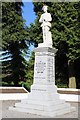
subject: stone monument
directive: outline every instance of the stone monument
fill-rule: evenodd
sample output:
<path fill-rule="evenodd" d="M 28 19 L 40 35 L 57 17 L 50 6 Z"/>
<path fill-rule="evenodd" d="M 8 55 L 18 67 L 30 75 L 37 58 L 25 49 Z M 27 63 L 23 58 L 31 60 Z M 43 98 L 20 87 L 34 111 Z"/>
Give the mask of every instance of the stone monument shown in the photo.
<path fill-rule="evenodd" d="M 38 45 L 40 47 L 52 47 L 52 38 L 50 30 L 51 26 L 50 20 L 51 22 L 52 20 L 51 14 L 47 12 L 47 7 L 49 6 L 43 6 L 43 10 L 44 12 L 41 16 L 39 20 L 40 23 L 43 23 L 41 24 L 43 35 L 43 43 Z"/>
<path fill-rule="evenodd" d="M 30 113 L 44 116 L 49 117 L 56 117 L 56 115 L 59 115 L 67 113 L 72 111 L 73 110 L 75 109 L 71 108 L 70 104 L 66 103 L 64 100 L 60 100 L 59 95 L 57 92 L 57 87 L 55 85 L 55 55 L 57 51 L 55 48 L 52 48 L 52 41 L 50 29 L 51 25 L 50 21 L 52 20 L 51 15 L 50 13 L 47 13 L 47 6 L 44 6 L 43 9 L 45 13 L 41 15 L 41 17 L 39 21 L 39 22 L 43 23 L 41 25 L 43 33 L 43 43 L 40 43 L 37 48 L 34 49 L 35 55 L 34 72 L 34 81 L 32 86 L 31 87 L 31 91 L 28 95 L 28 99 L 24 100 L 23 99 L 20 103 L 16 103 L 15 106 L 16 107 L 12 107 L 8 108 L 11 110 L 15 110 Z"/>

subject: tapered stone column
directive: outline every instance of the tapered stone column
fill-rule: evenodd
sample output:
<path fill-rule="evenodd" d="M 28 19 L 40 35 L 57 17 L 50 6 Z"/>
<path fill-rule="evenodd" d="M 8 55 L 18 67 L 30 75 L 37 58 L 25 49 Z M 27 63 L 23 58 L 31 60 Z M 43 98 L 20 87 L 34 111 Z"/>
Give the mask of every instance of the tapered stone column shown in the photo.
<path fill-rule="evenodd" d="M 54 84 L 55 86 L 55 54 L 57 50 L 58 49 L 46 47 L 39 47 L 34 50 L 35 54 L 35 58 L 34 73 L 34 84 L 50 85 Z"/>
<path fill-rule="evenodd" d="M 66 103 L 64 100 L 60 100 L 59 95 L 57 92 L 57 87 L 55 85 L 55 55 L 57 50 L 55 48 L 43 47 L 39 47 L 34 49 L 35 55 L 34 73 L 34 81 L 32 86 L 31 87 L 31 91 L 28 95 L 28 99 L 24 100 L 23 99 L 20 103 L 16 103 L 15 106 L 16 107 L 12 107 L 8 108 L 11 110 L 15 110 L 24 112 L 31 113 L 44 116 L 49 117 L 56 117 L 56 115 L 59 115 L 64 114 L 75 110 L 72 108 L 71 108 L 70 104 Z"/>

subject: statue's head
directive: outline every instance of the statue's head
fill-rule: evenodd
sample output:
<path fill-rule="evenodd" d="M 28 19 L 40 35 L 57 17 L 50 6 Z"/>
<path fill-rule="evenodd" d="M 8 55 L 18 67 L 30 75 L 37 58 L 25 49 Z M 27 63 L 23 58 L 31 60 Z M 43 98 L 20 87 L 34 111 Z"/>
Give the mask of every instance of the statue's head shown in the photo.
<path fill-rule="evenodd" d="M 47 4 L 46 6 L 45 4 L 42 9 L 45 13 L 46 12 L 48 8 Z"/>

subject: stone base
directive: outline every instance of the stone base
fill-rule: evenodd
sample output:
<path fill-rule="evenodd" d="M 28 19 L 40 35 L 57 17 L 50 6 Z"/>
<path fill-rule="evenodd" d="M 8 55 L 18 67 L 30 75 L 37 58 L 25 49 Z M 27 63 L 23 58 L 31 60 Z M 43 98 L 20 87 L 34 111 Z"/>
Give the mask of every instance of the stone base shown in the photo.
<path fill-rule="evenodd" d="M 16 103 L 14 107 L 10 107 L 9 110 L 13 110 L 23 112 L 35 114 L 44 116 L 49 117 L 57 117 L 55 116 L 60 115 L 74 111 L 75 111 L 75 108 L 72 108 L 68 102 L 67 104 L 64 100 L 60 100 L 59 97 L 59 93 L 58 95 L 56 86 L 50 85 L 41 85 L 33 84 L 31 90 L 32 88 L 32 92 L 28 94 L 28 99 L 23 100 L 19 103 Z"/>
<path fill-rule="evenodd" d="M 48 47 L 52 48 L 52 44 L 48 43 L 40 43 L 39 42 L 38 47 Z"/>
<path fill-rule="evenodd" d="M 28 99 L 24 100 L 23 99 L 20 103 L 16 103 L 15 106 L 16 107 L 11 107 L 8 109 L 12 110 L 16 110 L 18 111 L 30 113 L 44 116 L 49 117 L 55 117 L 55 116 L 63 114 L 74 111 L 74 108 L 71 108 L 70 104 L 69 104 L 62 100 L 60 100 L 59 95 L 57 92 L 57 87 L 55 85 L 55 54 L 57 50 L 54 48 L 52 48 L 48 46 L 49 47 L 45 46 L 47 47 L 39 47 L 34 50 L 35 54 L 35 58 L 34 71 L 34 82 L 32 86 L 31 87 L 31 91 L 28 95 Z"/>

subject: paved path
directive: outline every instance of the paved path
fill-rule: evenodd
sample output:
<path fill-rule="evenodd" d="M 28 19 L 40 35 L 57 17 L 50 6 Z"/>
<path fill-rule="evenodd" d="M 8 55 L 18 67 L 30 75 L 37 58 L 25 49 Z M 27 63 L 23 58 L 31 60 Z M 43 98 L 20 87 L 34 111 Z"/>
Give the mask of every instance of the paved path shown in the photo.
<path fill-rule="evenodd" d="M 0 101 L 0 115 L 2 110 L 2 117 L 5 118 L 46 118 L 44 116 L 40 116 L 35 114 L 34 116 L 34 114 L 30 114 L 22 112 L 12 111 L 8 109 L 10 105 L 11 106 L 12 106 L 17 102 L 21 102 L 19 101 L 13 101 L 9 100 L 11 101 Z M 80 105 L 80 103 L 70 103 L 72 107 L 73 106 L 76 107 L 76 111 L 74 112 L 59 116 L 56 116 L 56 118 L 78 118 L 80 115 L 79 111 Z M 2 106 L 2 107 L 1 108 L 1 106 Z M 48 117 L 47 116 L 47 118 L 48 118 Z"/>

